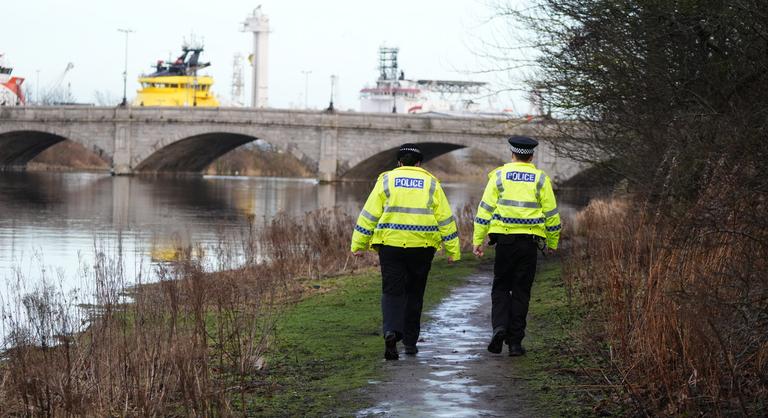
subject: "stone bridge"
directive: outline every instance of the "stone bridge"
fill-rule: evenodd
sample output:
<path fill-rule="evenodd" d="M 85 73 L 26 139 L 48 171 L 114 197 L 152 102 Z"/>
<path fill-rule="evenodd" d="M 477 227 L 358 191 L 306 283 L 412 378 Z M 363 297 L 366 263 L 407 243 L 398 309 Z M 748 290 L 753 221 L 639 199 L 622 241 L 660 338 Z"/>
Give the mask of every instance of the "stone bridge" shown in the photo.
<path fill-rule="evenodd" d="M 580 165 L 570 160 L 557 157 L 553 151 L 554 131 L 545 125 L 528 123 L 517 119 L 470 118 L 342 112 L 330 113 L 310 111 L 240 108 L 117 108 L 65 106 L 61 107 L 0 107 L 0 169 L 23 169 L 28 162 L 45 149 L 63 140 L 74 141 L 103 158 L 117 176 L 138 173 L 199 172 L 225 153 L 251 141 L 265 141 L 283 152 L 289 153 L 317 172 L 317 176 L 322 182 L 371 177 L 393 166 L 396 148 L 406 142 L 421 144 L 427 160 L 457 149 L 468 147 L 476 148 L 506 160 L 509 156 L 504 138 L 512 134 L 533 136 L 542 141 L 534 161 L 556 181 L 566 180 L 580 171 Z"/>

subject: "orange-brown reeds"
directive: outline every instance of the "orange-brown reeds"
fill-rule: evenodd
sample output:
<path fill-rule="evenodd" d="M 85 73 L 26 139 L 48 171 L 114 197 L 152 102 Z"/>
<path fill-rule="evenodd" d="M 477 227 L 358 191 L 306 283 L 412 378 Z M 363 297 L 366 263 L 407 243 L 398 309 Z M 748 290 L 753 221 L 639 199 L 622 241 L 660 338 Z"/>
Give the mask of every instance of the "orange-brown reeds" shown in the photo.
<path fill-rule="evenodd" d="M 765 411 L 768 392 L 768 234 L 765 221 L 749 214 L 766 213 L 763 198 L 739 190 L 738 174 L 720 173 L 691 209 L 678 218 L 659 216 L 643 209 L 644 201 L 634 198 L 593 201 L 575 220 L 573 248 L 566 265 L 565 277 L 590 315 L 585 322 L 594 340 L 607 345 L 605 352 L 616 369 L 620 382 L 647 414 L 697 414 L 707 411 L 715 415 L 759 415 Z"/>

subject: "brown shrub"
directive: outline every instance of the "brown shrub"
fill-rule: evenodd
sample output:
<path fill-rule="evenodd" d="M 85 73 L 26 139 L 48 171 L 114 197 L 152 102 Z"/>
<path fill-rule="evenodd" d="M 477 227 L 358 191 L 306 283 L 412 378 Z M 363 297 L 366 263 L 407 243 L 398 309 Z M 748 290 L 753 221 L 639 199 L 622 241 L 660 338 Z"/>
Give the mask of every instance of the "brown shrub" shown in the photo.
<path fill-rule="evenodd" d="M 155 282 L 143 285 L 141 277 L 133 278 L 137 285 L 127 285 L 120 252 L 109 256 L 99 250 L 91 274 L 84 278 L 95 282 L 94 294 L 73 297 L 44 284 L 40 290 L 29 295 L 20 295 L 13 315 L 5 312 L 6 349 L 0 368 L 3 378 L 0 384 L 0 408 L 4 415 L 66 416 L 75 415 L 108 416 L 230 416 L 245 405 L 245 394 L 261 383 L 256 372 L 264 363 L 263 355 L 272 337 L 276 317 L 284 303 L 294 299 L 300 289 L 296 277 L 318 277 L 358 268 L 363 261 L 349 258 L 349 242 L 354 220 L 335 211 L 317 211 L 300 220 L 279 215 L 263 229 L 250 228 L 237 240 L 224 238 L 215 250 L 219 270 L 238 258 L 243 266 L 209 274 L 201 257 L 202 249 L 178 248 L 179 261 L 157 265 Z M 81 306 L 79 300 L 93 300 L 93 305 Z"/>
<path fill-rule="evenodd" d="M 694 206 L 683 217 L 674 219 L 647 211 L 643 200 L 634 198 L 593 201 L 574 221 L 574 245 L 567 263 L 565 277 L 588 313 L 586 323 L 592 342 L 607 345 L 606 356 L 616 367 L 618 378 L 624 388 L 637 402 L 638 410 L 648 414 L 668 413 L 676 415 L 712 410 L 715 415 L 758 415 L 764 411 L 768 390 L 768 236 L 763 219 L 756 219 L 754 214 L 765 213 L 764 198 L 758 193 L 746 193 L 739 189 L 744 170 L 718 173 Z"/>

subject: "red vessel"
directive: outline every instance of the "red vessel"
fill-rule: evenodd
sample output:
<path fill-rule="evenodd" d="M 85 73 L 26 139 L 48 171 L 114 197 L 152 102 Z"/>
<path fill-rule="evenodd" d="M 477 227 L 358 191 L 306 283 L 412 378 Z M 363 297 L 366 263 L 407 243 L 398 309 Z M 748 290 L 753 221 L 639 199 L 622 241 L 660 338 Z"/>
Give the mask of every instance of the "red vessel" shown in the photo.
<path fill-rule="evenodd" d="M 21 106 L 25 104 L 25 99 L 21 87 L 25 79 L 18 77 L 11 76 L 13 69 L 7 62 L 3 54 L 0 54 L 0 106 Z"/>

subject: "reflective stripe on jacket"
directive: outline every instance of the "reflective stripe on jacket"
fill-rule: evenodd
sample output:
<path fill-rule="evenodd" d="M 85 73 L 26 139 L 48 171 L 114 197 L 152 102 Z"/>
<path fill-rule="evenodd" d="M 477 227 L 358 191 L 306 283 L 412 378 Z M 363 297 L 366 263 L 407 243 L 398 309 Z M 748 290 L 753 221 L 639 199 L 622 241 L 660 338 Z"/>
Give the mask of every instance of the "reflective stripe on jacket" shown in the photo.
<path fill-rule="evenodd" d="M 367 249 L 376 244 L 407 248 L 418 247 L 432 247 L 439 248 L 444 244 L 448 255 L 457 261 L 460 257 L 460 250 L 457 227 L 449 204 L 439 181 L 427 171 L 419 167 L 411 166 L 402 166 L 380 175 L 359 216 L 352 236 L 351 251 Z"/>
<path fill-rule="evenodd" d="M 512 162 L 498 168 L 489 173 L 489 179 L 478 207 L 474 223 L 473 245 L 481 245 L 488 233 L 509 234 L 530 234 L 545 237 L 548 248 L 557 249 L 561 226 L 560 217 L 550 179 L 543 171 L 538 169 L 532 163 Z"/>

